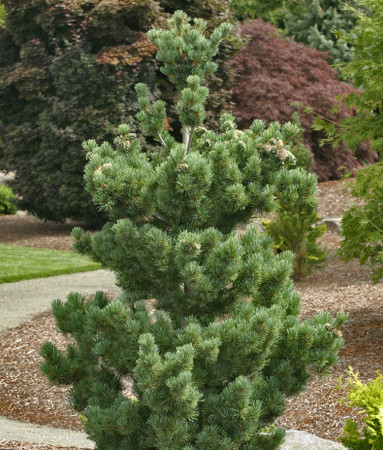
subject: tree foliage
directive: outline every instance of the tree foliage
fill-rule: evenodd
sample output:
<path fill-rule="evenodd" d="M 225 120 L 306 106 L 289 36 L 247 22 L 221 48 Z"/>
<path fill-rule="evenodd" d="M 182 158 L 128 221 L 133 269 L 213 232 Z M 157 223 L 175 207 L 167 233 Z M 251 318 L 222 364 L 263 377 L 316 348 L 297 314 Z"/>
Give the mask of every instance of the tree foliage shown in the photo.
<path fill-rule="evenodd" d="M 346 62 L 351 60 L 353 56 L 353 47 L 351 43 L 343 39 L 342 35 L 350 30 L 355 24 L 355 15 L 349 10 L 345 9 L 345 2 L 342 0 L 305 0 L 301 8 L 295 12 L 289 11 L 286 16 L 285 25 L 285 33 L 293 38 L 296 42 L 302 42 L 319 50 L 329 52 L 331 63 L 337 63 Z"/>
<path fill-rule="evenodd" d="M 6 28 L 0 32 L 0 134 L 4 144 L 0 152 L 0 169 L 17 172 L 13 188 L 21 198 L 21 207 L 44 219 L 60 221 L 70 218 L 92 223 L 105 220 L 96 210 L 83 186 L 83 170 L 86 162 L 80 144 L 91 136 L 99 142 L 112 139 L 115 127 L 120 123 L 128 121 L 137 128 L 134 85 L 145 80 L 150 86 L 155 99 L 162 93 L 169 104 L 169 127 L 180 128 L 174 113 L 174 88 L 158 72 L 154 58 L 155 48 L 144 33 L 155 24 L 163 24 L 171 11 L 171 2 L 150 0 L 125 0 L 117 2 L 113 0 L 50 1 L 46 0 L 4 0 L 7 13 Z M 230 92 L 231 73 L 223 64 L 240 44 L 234 32 L 220 53 L 219 68 L 210 84 L 209 104 L 216 113 L 226 107 Z M 205 2 L 193 0 L 186 6 L 197 15 L 208 19 L 210 30 L 224 20 L 230 20 L 230 11 L 226 2 L 216 5 L 216 0 Z M 212 11 L 217 6 L 219 15 L 215 16 Z M 206 118 L 211 123 L 213 114 Z"/>
<path fill-rule="evenodd" d="M 237 70 L 237 81 L 235 85 L 233 99 L 235 104 L 234 113 L 240 128 L 248 127 L 255 118 L 261 118 L 267 122 L 278 121 L 283 122 L 291 119 L 295 109 L 292 105 L 302 103 L 311 107 L 313 111 L 320 114 L 329 121 L 350 120 L 354 113 L 341 104 L 337 111 L 332 111 L 337 104 L 337 97 L 359 92 L 349 84 L 338 80 L 336 71 L 330 68 L 324 53 L 297 43 L 290 42 L 279 37 L 275 28 L 259 19 L 244 23 L 241 28 L 243 35 L 248 37 L 248 45 L 232 61 L 232 67 Z M 314 115 L 302 114 L 300 119 L 304 130 L 304 143 L 312 152 L 314 159 L 312 169 L 318 176 L 320 181 L 339 178 L 345 171 L 360 168 L 362 163 L 375 161 L 375 156 L 367 144 L 360 144 L 355 155 L 344 144 L 335 150 L 330 143 L 320 144 L 325 135 L 322 131 L 312 129 Z"/>
<path fill-rule="evenodd" d="M 0 3 L 0 27 L 1 29 L 4 25 L 5 19 L 5 9 L 4 5 Z"/>
<path fill-rule="evenodd" d="M 356 115 L 343 118 L 337 122 L 329 122 L 322 117 L 317 118 L 315 127 L 326 132 L 328 140 L 333 142 L 334 146 L 345 141 L 348 146 L 355 149 L 362 142 L 369 141 L 373 149 L 379 153 L 381 159 L 383 144 L 383 72 L 381 66 L 381 57 L 383 50 L 383 2 L 372 0 L 360 0 L 357 14 L 357 23 L 347 36 L 343 37 L 354 46 L 354 59 L 343 67 L 343 75 L 353 81 L 361 90 L 348 95 L 345 100 L 345 104 L 356 111 Z M 383 176 L 383 163 L 379 163 L 359 170 L 352 193 L 359 203 L 346 212 L 342 221 L 342 234 L 344 238 L 340 251 L 341 256 L 347 261 L 357 257 L 362 264 L 369 263 L 373 270 L 373 279 L 375 283 L 383 277 L 383 218 L 382 214 L 383 198 L 382 182 Z M 369 13 L 359 12 L 363 8 Z"/>
<path fill-rule="evenodd" d="M 345 261 L 349 261 L 353 259 L 358 259 L 361 264 L 368 263 L 373 270 L 372 279 L 376 282 L 383 278 L 383 166 L 383 162 L 380 162 L 358 172 L 355 183 L 351 191 L 354 198 L 358 200 L 361 204 L 350 207 L 344 214 L 342 221 L 342 235 L 344 238 L 339 253 Z"/>
<path fill-rule="evenodd" d="M 271 23 L 279 28 L 285 29 L 286 13 L 295 14 L 304 11 L 304 7 L 301 1 L 297 0 L 272 0 L 268 2 L 260 0 L 231 0 L 231 7 L 235 13 L 236 17 L 240 20 L 261 18 L 267 22 Z"/>
<path fill-rule="evenodd" d="M 72 293 L 66 302 L 54 301 L 53 308 L 59 330 L 74 337 L 65 353 L 49 342 L 40 350 L 45 359 L 42 369 L 53 383 L 72 385 L 71 404 L 83 414 L 85 430 L 99 449 L 232 449 L 277 449 L 283 438 L 283 430 L 268 428 L 283 411 L 284 398 L 302 390 L 309 377 L 308 369 L 325 374 L 335 362 L 342 340 L 339 329 L 346 318 L 342 313 L 335 318 L 323 312 L 303 322 L 299 319 L 300 299 L 291 282 L 292 256 L 290 252 L 274 255 L 270 238 L 250 227 L 241 237 L 235 233 L 236 227 L 247 223 L 255 212 L 264 213 L 274 206 L 273 195 L 295 173 L 303 196 L 312 196 L 312 187 L 303 172 L 288 171 L 285 164 L 290 159 L 289 142 L 297 131 L 295 124 L 266 124 L 256 119 L 247 131 L 238 131 L 232 115 L 223 113 L 219 131 L 203 127 L 207 94 L 205 79 L 217 67 L 211 60 L 231 27 L 224 23 L 207 38 L 205 21 L 195 19 L 193 26 L 185 14 L 180 11 L 174 14 L 168 29 L 150 31 L 149 36 L 157 48 L 163 71 L 177 84 L 176 108 L 182 125 L 183 143 L 166 128 L 166 103 L 150 98 L 149 89 L 141 83 L 136 86 L 140 108 L 138 118 L 145 133 L 161 144 L 161 149 L 147 150 L 129 125 L 122 125 L 113 143 L 88 140 L 84 144 L 89 160 L 85 172 L 86 186 L 93 199 L 105 212 L 111 220 L 94 236 L 77 227 L 73 232 L 77 249 L 114 271 L 123 293 L 117 300 L 109 301 L 101 291 L 88 301 L 78 294 Z"/>

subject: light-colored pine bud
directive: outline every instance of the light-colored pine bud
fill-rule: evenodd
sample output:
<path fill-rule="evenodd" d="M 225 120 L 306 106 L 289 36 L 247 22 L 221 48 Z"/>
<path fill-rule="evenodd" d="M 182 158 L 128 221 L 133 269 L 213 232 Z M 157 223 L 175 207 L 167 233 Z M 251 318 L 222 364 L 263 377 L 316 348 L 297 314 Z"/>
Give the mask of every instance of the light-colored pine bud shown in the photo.
<path fill-rule="evenodd" d="M 241 139 L 239 142 L 238 140 L 238 145 L 239 145 L 244 148 L 246 147 L 246 145 Z"/>
<path fill-rule="evenodd" d="M 242 130 L 235 130 L 234 132 L 234 136 L 237 138 L 241 137 L 244 133 Z"/>
<path fill-rule="evenodd" d="M 333 328 L 332 324 L 329 323 L 325 323 L 324 326 L 327 330 L 332 330 Z"/>
<path fill-rule="evenodd" d="M 182 170 L 186 170 L 189 169 L 189 165 L 186 163 L 183 163 L 179 164 L 177 168 Z"/>
<path fill-rule="evenodd" d="M 271 138 L 269 141 L 269 145 L 270 143 L 273 147 L 274 146 L 277 144 L 277 140 L 275 138 Z"/>
<path fill-rule="evenodd" d="M 264 146 L 264 150 L 267 152 L 271 152 L 272 148 L 273 147 L 269 144 L 267 144 Z"/>
<path fill-rule="evenodd" d="M 226 131 L 235 129 L 235 123 L 233 121 L 229 120 L 225 122 L 224 123 L 225 132 Z"/>
<path fill-rule="evenodd" d="M 208 131 L 206 127 L 202 126 L 200 126 L 196 128 L 196 132 L 203 133 L 207 132 Z"/>
<path fill-rule="evenodd" d="M 277 145 L 279 148 L 283 148 L 284 147 L 284 143 L 280 138 L 277 142 Z"/>
<path fill-rule="evenodd" d="M 101 169 L 102 171 L 113 166 L 112 165 L 111 163 L 104 163 L 101 167 Z"/>
<path fill-rule="evenodd" d="M 334 330 L 333 333 L 336 337 L 341 338 L 343 336 L 341 331 L 339 330 Z"/>
<path fill-rule="evenodd" d="M 277 151 L 277 155 L 283 163 L 286 159 L 290 159 L 295 160 L 295 156 L 289 151 L 286 148 L 282 148 Z"/>
<path fill-rule="evenodd" d="M 100 174 L 106 169 L 112 167 L 112 164 L 110 163 L 104 163 L 103 165 L 99 167 L 94 171 L 94 175 L 96 175 Z"/>

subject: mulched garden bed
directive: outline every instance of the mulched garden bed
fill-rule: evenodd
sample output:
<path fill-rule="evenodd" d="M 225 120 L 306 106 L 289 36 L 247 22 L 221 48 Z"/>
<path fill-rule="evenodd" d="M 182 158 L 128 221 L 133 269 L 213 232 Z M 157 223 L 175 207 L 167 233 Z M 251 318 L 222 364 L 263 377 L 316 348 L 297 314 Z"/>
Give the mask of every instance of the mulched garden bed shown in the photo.
<path fill-rule="evenodd" d="M 376 377 L 376 370 L 383 369 L 383 283 L 372 285 L 368 268 L 355 263 L 345 265 L 334 254 L 341 241 L 341 236 L 329 230 L 322 238 L 323 245 L 329 249 L 329 264 L 296 284 L 302 298 L 302 317 L 309 317 L 322 309 L 334 314 L 341 310 L 349 312 L 349 319 L 342 331 L 346 343 L 339 356 L 339 362 L 330 376 L 322 379 L 315 377 L 310 381 L 305 391 L 298 396 L 287 400 L 285 415 L 278 420 L 277 425 L 309 432 L 323 438 L 335 440 L 340 436 L 347 418 L 357 418 L 357 412 L 339 404 L 338 399 L 343 394 L 335 389 L 339 377 L 347 378 L 348 366 L 359 372 L 361 381 L 368 381 Z M 50 313 L 43 313 L 25 325 L 0 333 L 0 414 L 14 419 L 76 430 L 82 429 L 78 414 L 68 407 L 68 388 L 51 386 L 40 373 L 38 368 L 40 363 L 39 348 L 43 342 L 50 340 L 61 348 L 65 348 L 65 339 L 56 331 L 54 321 Z M 47 248 L 71 248 L 70 224 L 57 225 L 41 223 L 28 216 L 0 217 L 0 241 L 17 245 L 40 246 Z M 326 182 L 320 184 L 320 213 L 322 217 L 340 217 L 350 201 L 350 195 L 343 193 L 343 182 Z M 0 442 L 0 448 L 38 448 L 55 449 L 63 447 L 41 446 L 30 447 Z M 25 232 L 22 231 L 21 221 L 25 221 Z"/>

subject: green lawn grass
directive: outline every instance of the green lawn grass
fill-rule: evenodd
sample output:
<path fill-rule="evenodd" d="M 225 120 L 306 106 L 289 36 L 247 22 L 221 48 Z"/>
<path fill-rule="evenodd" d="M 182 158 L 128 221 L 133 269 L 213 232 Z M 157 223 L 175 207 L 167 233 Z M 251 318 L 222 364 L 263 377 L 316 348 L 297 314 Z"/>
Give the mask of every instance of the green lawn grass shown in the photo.
<path fill-rule="evenodd" d="M 12 245 L 0 244 L 0 284 L 10 282 L 28 279 L 38 278 L 100 269 L 101 265 L 92 261 L 91 259 L 80 255 L 73 251 L 66 251 L 21 247 Z"/>

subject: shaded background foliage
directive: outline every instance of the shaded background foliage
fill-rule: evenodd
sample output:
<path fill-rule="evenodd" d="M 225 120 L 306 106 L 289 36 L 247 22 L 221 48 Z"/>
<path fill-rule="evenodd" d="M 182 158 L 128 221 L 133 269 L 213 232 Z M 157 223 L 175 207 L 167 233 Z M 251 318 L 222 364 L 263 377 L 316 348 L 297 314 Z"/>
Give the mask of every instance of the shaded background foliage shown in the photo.
<path fill-rule="evenodd" d="M 269 22 L 282 29 L 285 27 L 286 14 L 289 13 L 297 14 L 304 11 L 304 7 L 301 0 L 271 0 L 267 2 L 260 0 L 231 0 L 231 7 L 234 12 L 236 17 L 240 20 L 261 18 L 267 22 Z"/>
<path fill-rule="evenodd" d="M 345 0 L 273 0 L 266 2 L 259 0 L 232 0 L 231 6 L 237 18 L 242 21 L 248 18 L 252 19 L 261 18 L 265 21 L 273 24 L 285 35 L 291 36 L 297 42 L 302 42 L 319 50 L 329 52 L 331 63 L 337 63 L 348 61 L 352 58 L 353 48 L 351 44 L 343 39 L 341 35 L 350 30 L 355 24 L 356 19 L 354 13 L 345 7 Z M 348 0 L 347 5 L 356 6 L 357 2 Z"/>
<path fill-rule="evenodd" d="M 153 56 L 155 49 L 144 33 L 153 26 L 162 26 L 169 15 L 180 6 L 177 2 L 146 0 L 83 0 L 79 1 L 17 0 L 4 0 L 7 16 L 4 30 L 0 30 L 0 132 L 4 144 L 0 150 L 0 170 L 17 171 L 13 187 L 21 199 L 20 206 L 41 218 L 58 221 L 70 218 L 93 224 L 101 223 L 104 219 L 91 203 L 83 188 L 83 169 L 86 161 L 80 143 L 92 136 L 99 142 L 112 139 L 114 130 L 118 124 L 128 121 L 136 128 L 136 97 L 133 87 L 137 82 L 144 81 L 150 86 L 155 98 L 160 96 L 170 103 L 168 125 L 176 130 L 180 127 L 174 119 L 174 89 L 159 73 Z M 210 85 L 211 95 L 209 100 L 212 113 L 207 119 L 214 128 L 212 117 L 228 107 L 227 101 L 230 93 L 231 71 L 222 64 L 240 45 L 240 39 L 234 32 L 220 54 L 219 69 Z M 232 19 L 227 2 L 195 0 L 181 6 L 192 15 L 207 19 L 212 30 L 219 23 Z"/>
<path fill-rule="evenodd" d="M 336 104 L 338 95 L 344 96 L 357 91 L 352 85 L 339 81 L 335 70 L 330 67 L 324 53 L 297 43 L 282 39 L 278 34 L 276 28 L 260 19 L 245 22 L 241 27 L 242 34 L 248 38 L 248 45 L 230 62 L 237 72 L 237 81 L 234 86 L 233 102 L 235 103 L 234 112 L 240 128 L 247 128 L 254 118 L 261 118 L 267 122 L 276 121 L 285 122 L 291 119 L 294 108 L 290 105 L 294 102 L 300 102 L 310 106 L 316 112 L 331 120 L 338 121 L 343 118 L 351 116 L 352 112 L 341 104 L 338 111 L 331 111 Z M 374 162 L 375 154 L 367 144 L 359 144 L 355 155 L 343 144 L 336 150 L 328 143 L 321 146 L 321 140 L 325 137 L 325 133 L 311 129 L 313 116 L 302 114 L 300 118 L 304 131 L 303 139 L 305 144 L 311 151 L 314 158 L 312 169 L 318 176 L 320 181 L 340 178 L 344 171 L 356 169 L 366 162 Z"/>
<path fill-rule="evenodd" d="M 298 42 L 302 42 L 319 50 L 329 52 L 331 63 L 338 63 L 350 61 L 353 55 L 353 46 L 342 38 L 341 35 L 350 30 L 355 24 L 356 19 L 353 13 L 349 10 L 344 10 L 345 2 L 342 0 L 304 0 L 301 9 L 297 11 L 288 11 L 284 25 L 286 34 Z M 356 4 L 350 0 L 346 3 L 354 5 Z"/>

